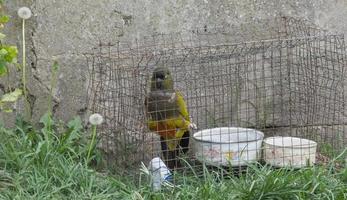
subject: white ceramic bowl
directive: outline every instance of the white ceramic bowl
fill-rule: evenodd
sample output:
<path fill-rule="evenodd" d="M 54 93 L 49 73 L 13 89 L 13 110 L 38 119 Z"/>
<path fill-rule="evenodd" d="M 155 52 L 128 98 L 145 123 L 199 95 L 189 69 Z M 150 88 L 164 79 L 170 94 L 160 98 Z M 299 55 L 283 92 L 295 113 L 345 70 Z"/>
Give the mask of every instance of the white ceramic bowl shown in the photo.
<path fill-rule="evenodd" d="M 208 165 L 221 166 L 240 166 L 245 165 L 252 162 L 258 161 L 260 157 L 262 141 L 264 136 L 262 132 L 252 129 L 233 127 L 221 127 L 219 128 L 207 129 L 197 132 L 193 135 L 194 141 L 194 145 L 193 150 L 196 158 L 200 161 Z"/>
<path fill-rule="evenodd" d="M 308 165 L 312 165 L 315 163 L 315 159 L 317 143 L 311 140 L 301 138 L 293 137 L 284 137 L 278 136 L 280 137 L 269 137 L 264 140 L 264 158 L 265 162 L 271 165 L 278 167 L 289 167 L 300 168 Z"/>

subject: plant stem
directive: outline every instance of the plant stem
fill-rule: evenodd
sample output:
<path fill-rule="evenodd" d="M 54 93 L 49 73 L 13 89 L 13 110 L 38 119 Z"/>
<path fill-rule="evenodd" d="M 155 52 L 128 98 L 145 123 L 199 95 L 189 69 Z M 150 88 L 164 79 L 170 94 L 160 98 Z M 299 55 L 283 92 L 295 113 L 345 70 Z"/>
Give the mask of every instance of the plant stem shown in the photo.
<path fill-rule="evenodd" d="M 92 125 L 92 139 L 90 143 L 88 152 L 87 157 L 87 165 L 89 162 L 91 151 L 94 145 L 96 136 L 96 125 Z"/>
<path fill-rule="evenodd" d="M 26 89 L 26 58 L 25 45 L 26 47 L 25 40 L 25 19 L 23 19 L 22 22 L 22 46 L 23 44 L 22 49 L 22 75 L 23 91 L 25 99 L 27 98 Z"/>
<path fill-rule="evenodd" d="M 22 56 L 22 78 L 23 90 L 25 105 L 25 110 L 26 115 L 30 118 L 29 108 L 27 95 L 26 84 L 26 51 L 25 34 L 25 19 L 23 19 L 22 22 Z"/>

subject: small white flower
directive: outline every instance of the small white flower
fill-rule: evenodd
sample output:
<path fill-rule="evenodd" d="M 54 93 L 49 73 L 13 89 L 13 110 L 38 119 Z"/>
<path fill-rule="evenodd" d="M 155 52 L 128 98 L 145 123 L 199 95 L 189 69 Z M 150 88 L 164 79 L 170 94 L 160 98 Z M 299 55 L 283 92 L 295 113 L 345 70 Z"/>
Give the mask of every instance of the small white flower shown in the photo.
<path fill-rule="evenodd" d="M 92 114 L 89 118 L 89 122 L 93 125 L 98 125 L 102 124 L 103 120 L 103 117 L 99 114 L 97 113 Z"/>
<path fill-rule="evenodd" d="M 27 7 L 22 7 L 18 9 L 18 13 L 17 11 L 19 17 L 23 19 L 28 19 L 30 18 L 32 14 L 30 9 Z"/>

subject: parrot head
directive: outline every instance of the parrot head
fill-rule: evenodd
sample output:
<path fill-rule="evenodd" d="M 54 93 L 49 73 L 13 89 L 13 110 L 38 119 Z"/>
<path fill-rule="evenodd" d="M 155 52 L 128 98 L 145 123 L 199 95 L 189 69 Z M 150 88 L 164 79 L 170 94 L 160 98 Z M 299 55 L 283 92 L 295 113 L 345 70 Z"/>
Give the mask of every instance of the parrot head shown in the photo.
<path fill-rule="evenodd" d="M 165 67 L 158 67 L 154 69 L 151 80 L 151 89 L 152 91 L 159 90 L 173 90 L 174 86 L 174 85 L 171 73 L 169 69 Z"/>

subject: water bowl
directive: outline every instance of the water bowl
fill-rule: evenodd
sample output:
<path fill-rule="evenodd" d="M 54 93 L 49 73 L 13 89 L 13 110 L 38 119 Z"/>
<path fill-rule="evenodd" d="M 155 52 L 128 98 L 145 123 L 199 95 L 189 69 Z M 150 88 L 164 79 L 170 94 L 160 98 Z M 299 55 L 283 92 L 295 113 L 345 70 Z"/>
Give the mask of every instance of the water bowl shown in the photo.
<path fill-rule="evenodd" d="M 197 132 L 193 136 L 194 141 L 193 149 L 195 156 L 199 161 L 204 163 L 208 165 L 219 166 L 242 166 L 259 160 L 261 151 L 261 147 L 264 135 L 262 132 L 253 129 L 234 127 L 221 127 L 217 128 L 207 129 Z"/>
<path fill-rule="evenodd" d="M 315 162 L 315 157 L 316 153 L 317 143 L 311 140 L 301 138 L 293 137 L 286 137 L 279 136 L 275 137 L 269 137 L 264 140 L 264 158 L 265 162 L 273 166 L 278 167 L 289 167 L 300 168 L 313 165 Z"/>

